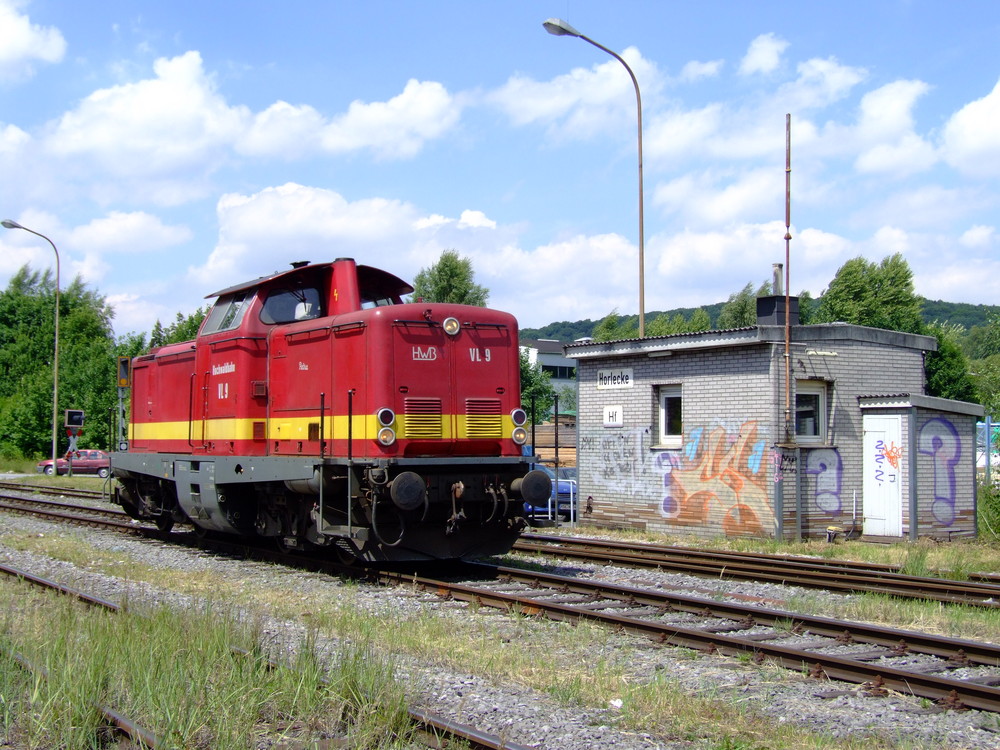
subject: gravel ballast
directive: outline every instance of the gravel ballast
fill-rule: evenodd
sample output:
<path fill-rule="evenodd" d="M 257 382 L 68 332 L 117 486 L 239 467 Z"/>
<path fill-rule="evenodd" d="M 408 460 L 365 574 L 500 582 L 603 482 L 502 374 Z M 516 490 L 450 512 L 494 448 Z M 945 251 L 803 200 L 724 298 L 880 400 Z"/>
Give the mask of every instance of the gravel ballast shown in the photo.
<path fill-rule="evenodd" d="M 656 646 L 635 637 L 609 635 L 603 652 L 592 657 L 628 665 L 628 679 L 640 683 L 666 675 L 692 694 L 720 700 L 765 717 L 776 725 L 787 724 L 836 739 L 879 739 L 885 747 L 928 748 L 1000 748 L 1000 717 L 977 711 L 941 711 L 916 698 L 894 694 L 876 698 L 849 684 L 815 681 L 793 672 L 718 656 L 694 655 L 687 650 Z M 700 739 L 665 739 L 624 728 L 620 703 L 612 698 L 608 706 L 588 707 L 560 701 L 545 692 L 397 654 L 393 656 L 397 677 L 405 685 L 411 705 L 475 727 L 529 747 L 575 750 L 718 747 Z M 267 564 L 237 560 L 188 548 L 96 530 L 80 531 L 17 515 L 3 514 L 3 536 L 70 534 L 84 538 L 96 549 L 142 565 L 184 573 L 205 572 L 236 585 L 251 578 L 258 591 L 295 592 L 305 601 L 344 594 L 367 612 L 398 619 L 431 611 L 442 618 L 478 617 L 501 638 L 506 632 L 543 640 L 560 624 L 524 621 L 511 628 L 509 616 L 481 608 L 474 616 L 464 604 L 440 600 L 418 591 L 351 584 L 349 589 L 337 579 Z M 131 605 L 187 607 L 198 603 L 193 598 L 136 581 L 113 577 L 33 552 L 20 551 L 8 546 L 0 535 L 0 561 L 116 602 L 127 598 Z M 553 572 L 617 581 L 638 587 L 685 586 L 712 595 L 738 594 L 770 602 L 790 599 L 789 587 L 705 579 L 640 570 L 577 563 L 552 567 Z M 277 652 L 294 650 L 307 634 L 304 622 L 270 619 L 266 635 Z M 831 698 L 816 697 L 823 691 L 839 693 Z M 766 737 L 756 746 L 767 747 Z"/>

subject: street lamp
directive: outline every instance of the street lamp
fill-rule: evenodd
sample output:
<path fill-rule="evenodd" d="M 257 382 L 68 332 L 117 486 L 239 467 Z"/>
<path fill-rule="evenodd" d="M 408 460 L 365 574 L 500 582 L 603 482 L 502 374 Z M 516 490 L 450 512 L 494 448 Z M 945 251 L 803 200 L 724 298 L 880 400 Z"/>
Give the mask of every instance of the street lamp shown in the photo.
<path fill-rule="evenodd" d="M 644 305 L 644 241 L 643 218 L 643 177 L 642 154 L 642 115 L 640 91 L 637 80 L 632 70 L 622 57 L 610 49 L 584 35 L 562 19 L 550 18 L 542 24 L 547 32 L 557 36 L 570 36 L 579 38 L 604 51 L 620 62 L 626 69 L 634 85 L 637 103 L 638 127 L 638 167 L 639 201 L 638 205 L 639 237 L 638 243 L 639 253 L 639 335 L 641 339 L 645 336 Z"/>
<path fill-rule="evenodd" d="M 56 259 L 55 316 L 55 335 L 53 369 L 53 395 L 52 418 L 52 442 L 51 446 L 53 470 L 58 475 L 57 462 L 58 399 L 58 365 L 59 343 L 59 324 L 60 264 L 58 251 L 55 244 L 46 236 L 38 232 L 23 226 L 14 221 L 8 219 L 0 222 L 3 227 L 9 229 L 20 229 L 36 235 L 44 239 L 52 246 Z"/>

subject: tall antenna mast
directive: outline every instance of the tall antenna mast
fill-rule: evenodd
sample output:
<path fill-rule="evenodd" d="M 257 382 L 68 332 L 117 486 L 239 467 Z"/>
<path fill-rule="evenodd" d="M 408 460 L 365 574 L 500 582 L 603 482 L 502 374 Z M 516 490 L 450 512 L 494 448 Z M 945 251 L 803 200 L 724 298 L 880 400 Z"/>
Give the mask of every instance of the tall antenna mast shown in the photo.
<path fill-rule="evenodd" d="M 791 165 L 790 113 L 786 113 L 786 168 L 785 223 L 786 227 L 785 242 L 785 307 L 784 312 L 785 346 L 784 356 L 785 366 L 785 434 L 786 442 L 792 442 L 794 436 L 791 407 L 791 395 L 790 334 L 790 242 L 792 238 L 790 231 L 790 187 Z"/>

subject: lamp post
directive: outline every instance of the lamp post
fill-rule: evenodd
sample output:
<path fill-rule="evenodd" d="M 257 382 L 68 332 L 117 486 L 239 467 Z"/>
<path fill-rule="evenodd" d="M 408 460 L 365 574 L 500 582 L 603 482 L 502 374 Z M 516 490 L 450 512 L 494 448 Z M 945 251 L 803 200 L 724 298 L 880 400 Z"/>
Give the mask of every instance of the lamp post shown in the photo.
<path fill-rule="evenodd" d="M 3 220 L 0 225 L 8 229 L 20 229 L 36 235 L 47 241 L 51 246 L 55 254 L 56 262 L 56 274 L 54 326 L 55 332 L 53 368 L 53 394 L 52 417 L 52 442 L 51 446 L 53 470 L 58 475 L 57 464 L 58 399 L 58 366 L 59 344 L 59 312 L 60 278 L 60 263 L 58 251 L 53 241 L 43 234 L 23 226 L 12 220 Z"/>
<path fill-rule="evenodd" d="M 644 239 L 643 216 L 643 171 L 642 148 L 642 115 L 640 91 L 637 80 L 632 70 L 622 57 L 613 51 L 581 33 L 565 21 L 555 18 L 550 18 L 542 24 L 548 33 L 558 36 L 570 36 L 579 38 L 609 54 L 617 60 L 624 66 L 630 77 L 634 86 L 637 103 L 638 137 L 638 185 L 639 195 L 638 210 L 639 232 L 638 238 L 639 260 L 639 335 L 641 339 L 645 336 L 644 303 Z"/>

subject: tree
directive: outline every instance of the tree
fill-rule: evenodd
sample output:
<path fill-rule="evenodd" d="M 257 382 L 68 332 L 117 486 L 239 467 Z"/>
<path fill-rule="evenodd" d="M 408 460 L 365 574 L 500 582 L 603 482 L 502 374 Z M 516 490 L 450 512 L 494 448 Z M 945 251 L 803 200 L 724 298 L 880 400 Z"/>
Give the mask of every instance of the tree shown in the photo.
<path fill-rule="evenodd" d="M 455 250 L 445 250 L 436 264 L 429 268 L 420 270 L 414 281 L 414 292 L 409 301 L 442 302 L 464 304 L 485 307 L 489 296 L 489 290 L 474 283 L 474 273 L 470 259 L 460 257 Z"/>
<path fill-rule="evenodd" d="M 51 448 L 55 285 L 50 273 L 39 274 L 24 266 L 11 279 L 6 289 L 0 292 L 0 451 L 10 457 L 46 455 Z M 114 341 L 110 323 L 112 310 L 103 297 L 90 289 L 77 276 L 60 294 L 60 322 L 57 421 L 65 408 L 83 409 L 87 414 L 86 443 L 98 447 L 106 447 L 110 432 L 105 425 L 113 404 L 114 370 Z"/>
<path fill-rule="evenodd" d="M 711 330 L 711 320 L 707 311 L 703 308 L 698 308 L 692 315 L 688 323 L 688 331 L 693 333 Z"/>
<path fill-rule="evenodd" d="M 912 273 L 900 252 L 883 259 L 879 265 L 859 257 L 847 261 L 839 270 L 822 297 L 814 322 L 840 322 L 912 333 L 921 333 L 926 330 L 921 314 L 922 299 L 914 293 Z"/>
<path fill-rule="evenodd" d="M 559 409 L 560 412 L 574 411 L 577 409 L 577 395 L 575 387 L 565 385 L 559 388 L 558 387 Z"/>
<path fill-rule="evenodd" d="M 681 313 L 677 313 L 672 317 L 665 313 L 659 315 L 647 325 L 646 335 L 652 337 L 667 336 L 686 332 L 687 328 L 687 322 Z"/>
<path fill-rule="evenodd" d="M 591 335 L 595 341 L 600 342 L 638 338 L 638 327 L 632 325 L 630 319 L 619 316 L 617 310 L 613 310 L 595 326 Z"/>
<path fill-rule="evenodd" d="M 150 335 L 150 349 L 168 344 L 189 341 L 195 338 L 202 322 L 208 311 L 200 307 L 195 312 L 187 316 L 178 311 L 174 322 L 169 326 L 163 327 L 160 321 L 156 321 Z"/>
<path fill-rule="evenodd" d="M 946 326 L 935 322 L 929 326 L 929 331 L 938 341 L 938 351 L 928 353 L 925 360 L 925 367 L 928 395 L 957 400 L 976 402 L 978 398 L 976 384 L 970 372 L 970 364 L 957 341 L 963 330 L 961 326 Z"/>
<path fill-rule="evenodd" d="M 724 330 L 752 326 L 757 324 L 756 296 L 751 283 L 748 283 L 741 291 L 730 295 L 727 302 L 721 310 L 717 324 L 718 330 Z"/>
<path fill-rule="evenodd" d="M 799 322 L 803 325 L 807 325 L 815 322 L 816 313 L 818 306 L 818 301 L 814 300 L 808 290 L 804 290 L 798 295 L 799 313 Z"/>
<path fill-rule="evenodd" d="M 984 359 L 1000 353 L 1000 315 L 990 314 L 987 325 L 977 325 L 972 327 L 960 342 L 965 352 L 971 359 L 978 360 Z"/>
<path fill-rule="evenodd" d="M 521 402 L 523 408 L 528 412 L 530 423 L 537 424 L 548 414 L 554 402 L 555 393 L 548 373 L 544 372 L 538 362 L 532 363 L 526 350 L 522 348 L 520 354 Z"/>
<path fill-rule="evenodd" d="M 995 354 L 986 358 L 972 362 L 970 376 L 974 381 L 978 396 L 978 401 L 984 406 L 986 413 L 994 417 L 1000 416 L 1000 354 Z"/>

